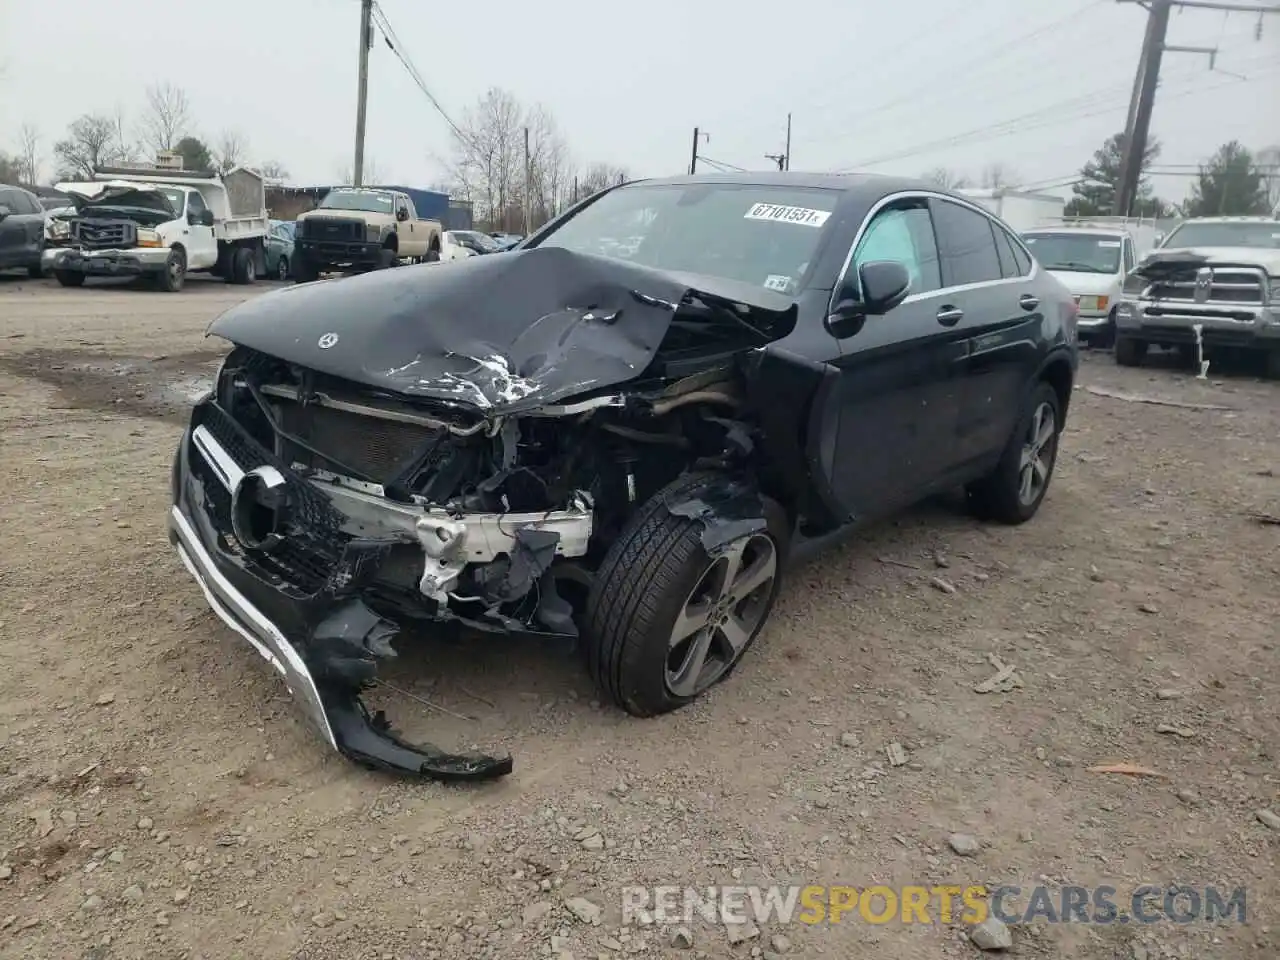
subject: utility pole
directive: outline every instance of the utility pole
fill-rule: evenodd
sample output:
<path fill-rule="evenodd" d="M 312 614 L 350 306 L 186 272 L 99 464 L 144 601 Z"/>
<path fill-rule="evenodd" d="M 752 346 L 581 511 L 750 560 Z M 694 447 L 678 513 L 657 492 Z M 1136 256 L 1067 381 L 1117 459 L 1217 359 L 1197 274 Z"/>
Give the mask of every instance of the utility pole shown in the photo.
<path fill-rule="evenodd" d="M 693 131 L 692 150 L 689 171 L 690 175 L 695 174 L 698 155 L 698 149 L 701 138 L 709 143 L 709 134 L 700 131 L 699 127 L 695 127 Z"/>
<path fill-rule="evenodd" d="M 526 236 L 530 233 L 531 183 L 530 138 L 530 129 L 526 125 L 523 129 L 524 149 L 524 232 Z"/>
<path fill-rule="evenodd" d="M 354 161 L 353 170 L 353 186 L 362 186 L 363 176 L 368 79 L 368 65 L 369 51 L 372 45 L 372 10 L 373 0 L 361 0 L 360 35 L 358 77 L 358 90 Z"/>
<path fill-rule="evenodd" d="M 791 113 L 787 114 L 787 126 L 786 145 L 783 153 L 777 154 L 764 154 L 765 158 L 775 162 L 779 171 L 790 170 L 790 152 L 791 130 Z"/>
<path fill-rule="evenodd" d="M 1156 88 L 1173 0 L 1152 0 L 1148 11 L 1148 20 L 1130 108 L 1130 118 L 1124 141 L 1119 180 L 1117 187 L 1114 212 L 1117 216 L 1128 217 L 1136 199 L 1147 142 Z"/>
<path fill-rule="evenodd" d="M 1207 53 L 1210 58 L 1210 70 L 1214 65 L 1216 48 L 1170 46 L 1165 43 L 1171 10 L 1175 7 L 1259 14 L 1280 13 L 1280 5 L 1267 5 L 1206 0 L 1116 0 L 1121 3 L 1138 3 L 1147 9 L 1148 18 L 1141 56 L 1135 78 L 1126 126 L 1119 182 L 1117 186 L 1114 213 L 1120 216 L 1129 216 L 1137 198 L 1163 52 Z"/>

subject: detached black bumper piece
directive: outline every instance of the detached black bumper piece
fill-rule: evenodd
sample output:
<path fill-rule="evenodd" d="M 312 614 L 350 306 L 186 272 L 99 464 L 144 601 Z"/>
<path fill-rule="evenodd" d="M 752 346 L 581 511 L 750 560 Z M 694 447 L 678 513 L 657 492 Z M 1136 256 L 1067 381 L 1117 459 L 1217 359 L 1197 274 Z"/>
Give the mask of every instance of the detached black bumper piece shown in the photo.
<path fill-rule="evenodd" d="M 318 263 L 342 264 L 347 263 L 376 263 L 382 250 L 381 244 L 376 242 L 358 241 L 316 240 L 300 238 L 295 241 L 295 249 L 299 251 L 307 258 Z"/>
<path fill-rule="evenodd" d="M 378 660 L 396 656 L 390 643 L 400 628 L 370 609 L 358 595 L 386 555 L 386 544 L 352 538 L 340 532 L 340 519 L 327 499 L 249 436 L 212 400 L 197 405 L 174 462 L 174 502 L 169 515 L 169 537 L 215 613 L 280 673 L 293 695 L 324 741 L 343 755 L 368 768 L 447 781 L 495 779 L 511 772 L 513 760 L 476 754 L 452 755 L 428 744 L 410 744 L 395 735 L 382 712 L 370 713 L 359 694 L 374 683 Z M 232 516 L 248 498 L 255 498 L 250 512 L 260 524 L 264 505 L 274 511 L 278 534 L 256 537 Z"/>

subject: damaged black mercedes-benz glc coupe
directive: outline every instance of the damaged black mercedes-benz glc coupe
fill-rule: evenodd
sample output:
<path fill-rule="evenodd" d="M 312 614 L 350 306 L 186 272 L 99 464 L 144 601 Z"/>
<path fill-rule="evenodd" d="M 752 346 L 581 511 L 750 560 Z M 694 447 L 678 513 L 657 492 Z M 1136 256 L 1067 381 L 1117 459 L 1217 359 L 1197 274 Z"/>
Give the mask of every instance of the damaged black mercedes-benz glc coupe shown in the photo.
<path fill-rule="evenodd" d="M 1014 524 L 1034 515 L 1049 485 L 1077 362 L 1074 300 L 1001 222 L 963 198 L 921 183 L 871 176 L 810 176 L 787 173 L 698 176 L 618 185 L 581 203 L 505 254 L 301 285 L 246 301 L 218 318 L 208 331 L 233 343 L 211 394 L 196 404 L 174 464 L 170 536 L 216 612 L 278 669 L 325 739 L 341 753 L 371 766 L 443 778 L 485 778 L 509 772 L 511 759 L 449 753 L 404 741 L 359 699 L 403 626 L 422 621 L 573 641 L 607 698 L 633 715 L 654 715 L 683 705 L 729 674 L 766 623 L 788 564 L 872 519 L 940 490 L 964 485 L 977 512 Z"/>

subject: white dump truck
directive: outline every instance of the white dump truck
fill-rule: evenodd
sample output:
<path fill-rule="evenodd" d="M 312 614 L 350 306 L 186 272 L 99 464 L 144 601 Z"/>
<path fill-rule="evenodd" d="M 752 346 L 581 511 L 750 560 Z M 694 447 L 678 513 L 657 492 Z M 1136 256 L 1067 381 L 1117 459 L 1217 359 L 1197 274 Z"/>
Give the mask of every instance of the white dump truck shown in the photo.
<path fill-rule="evenodd" d="M 212 172 L 107 167 L 97 170 L 94 181 L 58 183 L 57 188 L 71 197 L 75 213 L 58 215 L 47 227 L 43 267 L 65 286 L 81 286 L 87 276 L 142 276 L 153 278 L 158 288 L 172 293 L 182 288 L 187 272 L 204 271 L 238 284 L 249 284 L 265 271 L 265 241 L 269 228 L 263 176 L 252 170 L 238 167 L 223 175 Z"/>

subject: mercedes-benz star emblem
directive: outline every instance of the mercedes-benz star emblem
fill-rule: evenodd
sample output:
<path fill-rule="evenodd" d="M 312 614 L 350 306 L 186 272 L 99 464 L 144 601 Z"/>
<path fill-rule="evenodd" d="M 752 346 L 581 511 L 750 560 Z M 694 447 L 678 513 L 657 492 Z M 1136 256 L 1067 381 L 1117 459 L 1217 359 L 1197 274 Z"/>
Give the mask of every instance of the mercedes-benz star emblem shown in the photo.
<path fill-rule="evenodd" d="M 318 341 L 318 347 L 321 349 L 329 349 L 338 343 L 339 337 L 337 333 L 330 332 L 321 336 Z"/>

